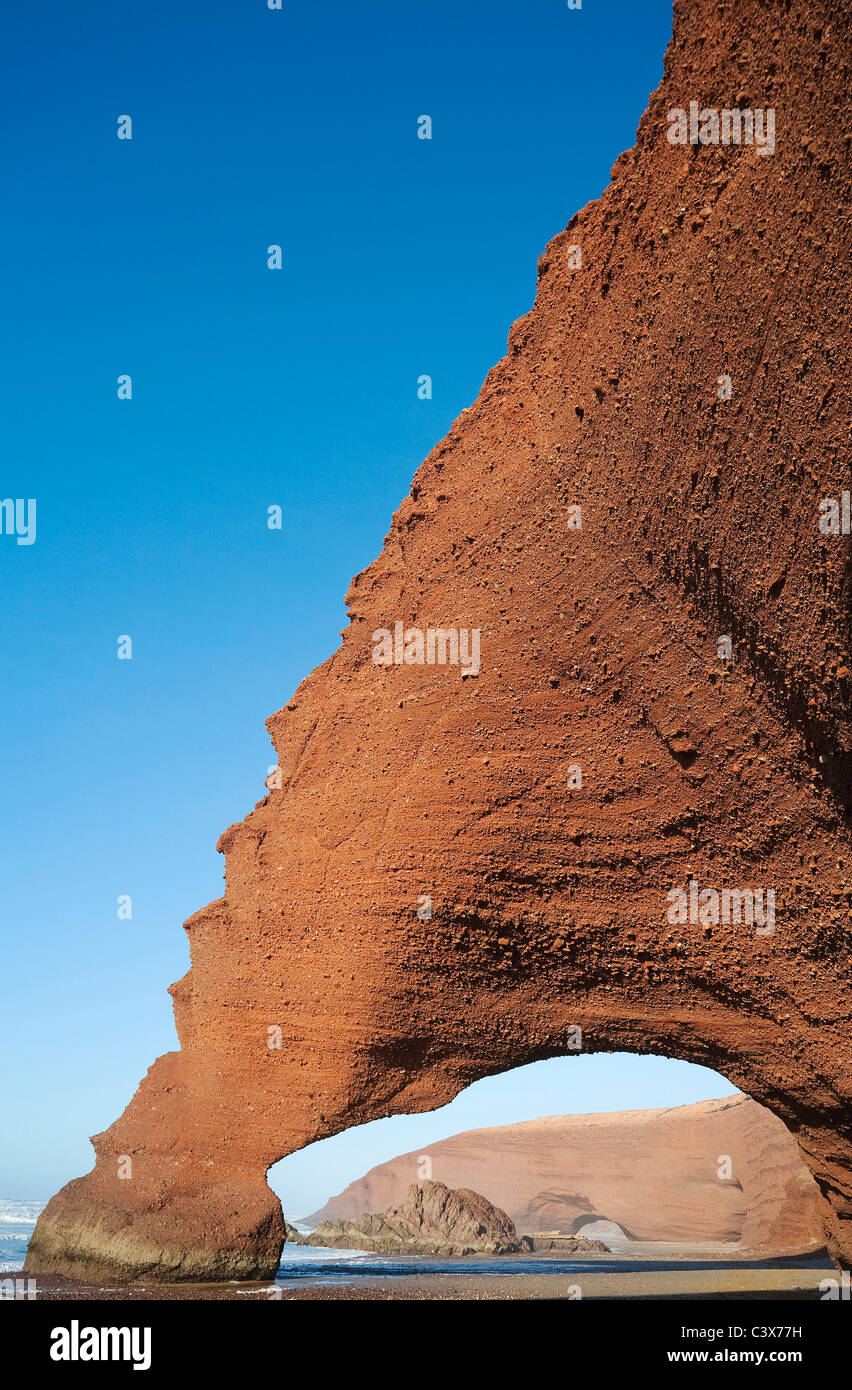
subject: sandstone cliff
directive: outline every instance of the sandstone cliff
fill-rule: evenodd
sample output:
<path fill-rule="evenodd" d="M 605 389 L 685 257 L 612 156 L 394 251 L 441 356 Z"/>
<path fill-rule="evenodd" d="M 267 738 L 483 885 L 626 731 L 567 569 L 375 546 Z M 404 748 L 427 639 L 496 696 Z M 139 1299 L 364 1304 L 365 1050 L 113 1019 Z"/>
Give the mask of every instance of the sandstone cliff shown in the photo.
<path fill-rule="evenodd" d="M 396 1203 L 427 1157 L 433 1177 L 450 1186 L 478 1189 L 507 1213 L 520 1233 L 579 1230 L 597 1220 L 616 1222 L 629 1236 L 646 1241 L 694 1242 L 698 1245 L 731 1242 L 763 1256 L 805 1252 L 823 1245 L 818 1190 L 802 1161 L 795 1139 L 775 1116 L 746 1096 L 665 1109 L 543 1118 L 518 1124 L 464 1132 L 378 1165 L 315 1213 L 311 1220 L 344 1219 Z"/>
<path fill-rule="evenodd" d="M 170 1278 L 270 1277 L 284 1236 L 280 1205 L 264 1179 L 268 1166 L 290 1151 L 376 1116 L 439 1107 L 480 1076 L 576 1049 L 662 1053 L 712 1066 L 788 1124 L 822 1193 L 822 1217 L 836 1258 L 852 1263 L 852 1159 L 849 929 L 851 908 L 849 535 L 820 532 L 821 503 L 848 490 L 849 113 L 850 13 L 846 0 L 678 1 L 663 79 L 601 198 L 573 215 L 541 255 L 535 307 L 510 330 L 507 356 L 489 372 L 478 398 L 420 467 L 376 561 L 352 582 L 344 642 L 269 721 L 281 782 L 223 838 L 226 892 L 187 921 L 192 967 L 172 991 L 180 1048 L 156 1061 L 123 1115 L 94 1141 L 96 1166 L 49 1202 L 32 1238 L 27 1269 Z M 397 625 L 481 634 L 479 674 L 455 664 L 375 664 L 373 633 Z M 672 144 L 670 110 L 774 110 L 775 153 L 747 144 Z M 728 918 L 670 921 L 667 894 L 688 886 L 775 894 L 774 930 Z"/>

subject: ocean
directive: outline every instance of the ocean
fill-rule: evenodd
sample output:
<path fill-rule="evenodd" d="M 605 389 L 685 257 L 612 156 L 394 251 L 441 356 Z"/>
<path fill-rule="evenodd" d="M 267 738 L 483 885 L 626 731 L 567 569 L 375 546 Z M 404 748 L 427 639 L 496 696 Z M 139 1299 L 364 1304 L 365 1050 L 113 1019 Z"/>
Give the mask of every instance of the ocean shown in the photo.
<path fill-rule="evenodd" d="M 0 1198 L 0 1273 L 14 1272 L 22 1268 L 27 1246 L 39 1215 L 45 1205 L 44 1201 L 34 1201 L 7 1199 Z"/>
<path fill-rule="evenodd" d="M 448 1275 L 519 1275 L 539 1272 L 542 1267 L 541 1258 L 513 1256 L 454 1259 L 421 1257 L 395 1258 L 362 1251 L 304 1247 L 289 1243 L 284 1246 L 275 1283 L 284 1287 L 297 1284 L 332 1285 L 366 1279 L 403 1277 L 415 1274 Z M 0 1199 L 0 1274 L 18 1271 L 22 1268 L 28 1242 L 45 1202 L 8 1199 Z M 576 1274 L 590 1268 L 589 1262 L 561 1260 L 551 1256 L 547 1261 L 548 1272 L 555 1274 Z M 603 1261 L 598 1257 L 592 1268 L 600 1272 L 619 1269 L 619 1263 Z"/>
<path fill-rule="evenodd" d="M 599 1256 L 592 1261 L 560 1259 L 556 1256 L 507 1255 L 496 1257 L 476 1257 L 472 1256 L 449 1258 L 414 1256 L 398 1257 L 377 1255 L 371 1252 L 297 1246 L 289 1243 L 284 1246 L 275 1282 L 284 1286 L 307 1282 L 318 1285 L 351 1284 L 359 1278 L 387 1279 L 409 1277 L 416 1274 L 466 1276 L 539 1274 L 545 1263 L 548 1273 L 555 1275 L 574 1275 L 592 1269 L 600 1273 L 614 1272 L 621 1268 L 620 1260 L 607 1261 Z"/>

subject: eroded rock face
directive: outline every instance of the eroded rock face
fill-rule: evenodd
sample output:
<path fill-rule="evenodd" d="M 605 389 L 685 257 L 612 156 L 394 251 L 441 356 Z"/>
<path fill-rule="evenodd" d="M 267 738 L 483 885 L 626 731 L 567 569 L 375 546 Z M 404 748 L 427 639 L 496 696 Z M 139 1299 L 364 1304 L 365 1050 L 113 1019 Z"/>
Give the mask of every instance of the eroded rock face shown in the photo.
<path fill-rule="evenodd" d="M 442 1183 L 428 1181 L 411 1185 L 402 1203 L 386 1211 L 344 1220 L 331 1219 L 320 1224 L 306 1240 L 309 1245 L 341 1249 L 353 1248 L 387 1254 L 431 1254 L 445 1256 L 460 1256 L 477 1253 L 499 1255 L 520 1253 L 522 1249 L 515 1227 L 507 1215 L 480 1194 L 466 1189 L 451 1190 Z"/>
<path fill-rule="evenodd" d="M 601 1240 L 590 1240 L 581 1236 L 575 1236 L 554 1230 L 553 1232 L 538 1232 L 521 1237 L 521 1248 L 538 1253 L 545 1252 L 560 1253 L 564 1255 L 581 1256 L 610 1253 L 610 1248 Z"/>
<path fill-rule="evenodd" d="M 818 1189 L 803 1164 L 795 1139 L 775 1116 L 748 1097 L 738 1096 L 665 1109 L 546 1117 L 522 1123 L 463 1132 L 378 1165 L 324 1205 L 312 1220 L 346 1219 L 366 1210 L 378 1210 L 399 1201 L 427 1157 L 433 1177 L 449 1185 L 482 1191 L 509 1215 L 520 1233 L 573 1232 L 598 1221 L 613 1222 L 632 1238 L 644 1241 L 691 1242 L 701 1246 L 729 1242 L 763 1257 L 817 1250 L 824 1243 Z"/>
<path fill-rule="evenodd" d="M 852 1262 L 852 1132 L 849 1107 L 850 762 L 849 537 L 819 533 L 820 502 L 847 489 L 849 12 L 845 0 L 750 0 L 700 9 L 679 0 L 663 80 L 601 199 L 577 213 L 541 256 L 535 308 L 512 328 L 507 357 L 489 373 L 478 399 L 420 467 L 377 560 L 352 582 L 343 644 L 269 721 L 282 783 L 224 837 L 226 895 L 188 920 L 192 969 L 172 990 L 181 1050 L 157 1061 L 121 1118 L 94 1139 L 96 1168 L 52 1199 L 35 1229 L 27 1268 L 153 1277 L 271 1276 L 284 1234 L 280 1207 L 263 1176 L 270 1163 L 318 1138 L 390 1113 L 434 1108 L 483 1075 L 571 1050 L 581 1027 L 583 1050 L 653 1051 L 713 1066 L 789 1125 L 821 1190 L 828 1235 L 837 1259 Z M 776 111 L 776 147 L 670 144 L 668 112 L 695 102 L 719 110 L 745 106 Z M 480 673 L 449 664 L 375 664 L 373 633 L 396 625 L 481 633 Z M 775 892 L 774 931 L 730 921 L 668 921 L 667 893 L 694 880 L 701 889 Z M 118 1177 L 123 1155 L 133 1157 L 132 1180 Z M 733 660 L 719 660 L 720 638 L 730 637 Z"/>

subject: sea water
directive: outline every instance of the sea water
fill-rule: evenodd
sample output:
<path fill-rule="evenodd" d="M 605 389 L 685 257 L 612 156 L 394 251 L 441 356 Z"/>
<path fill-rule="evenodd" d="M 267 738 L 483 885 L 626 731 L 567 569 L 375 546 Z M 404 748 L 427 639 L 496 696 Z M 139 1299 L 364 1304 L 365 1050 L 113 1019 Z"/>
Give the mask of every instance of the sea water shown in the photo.
<path fill-rule="evenodd" d="M 0 1198 L 0 1273 L 16 1272 L 22 1268 L 27 1247 L 38 1217 L 45 1204 L 43 1201 L 6 1199 Z"/>
<path fill-rule="evenodd" d="M 623 1267 L 618 1260 L 608 1261 L 600 1256 L 593 1260 L 561 1259 L 556 1255 L 523 1255 L 447 1257 L 411 1256 L 385 1256 L 365 1251 L 302 1246 L 289 1243 L 284 1245 L 276 1281 L 277 1285 L 351 1283 L 360 1278 L 391 1278 L 423 1274 L 445 1276 L 542 1274 L 578 1275 L 590 1271 L 604 1273 L 618 1271 Z"/>
<path fill-rule="evenodd" d="M 324 1285 L 349 1282 L 359 1278 L 384 1278 L 417 1274 L 450 1275 L 469 1274 L 480 1275 L 537 1273 L 544 1268 L 550 1273 L 577 1274 L 588 1268 L 603 1272 L 620 1268 L 617 1262 L 610 1263 L 599 1258 L 593 1262 L 561 1260 L 551 1255 L 543 1265 L 542 1260 L 523 1256 L 445 1258 L 420 1256 L 396 1257 L 355 1250 L 308 1247 L 287 1243 L 283 1248 L 275 1283 L 282 1286 L 310 1283 Z M 0 1274 L 19 1271 L 23 1265 L 27 1246 L 45 1202 L 30 1200 L 0 1199 Z"/>

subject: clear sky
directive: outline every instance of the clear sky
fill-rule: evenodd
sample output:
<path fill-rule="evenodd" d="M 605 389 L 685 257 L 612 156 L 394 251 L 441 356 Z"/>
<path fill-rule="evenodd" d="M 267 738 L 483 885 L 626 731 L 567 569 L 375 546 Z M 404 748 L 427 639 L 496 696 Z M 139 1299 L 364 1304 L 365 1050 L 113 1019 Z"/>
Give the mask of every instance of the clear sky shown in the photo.
<path fill-rule="evenodd" d="M 0 729 L 2 736 L 0 827 L 4 1055 L 0 1195 L 41 1198 L 92 1165 L 87 1137 L 115 1119 L 154 1057 L 176 1044 L 167 987 L 189 964 L 182 919 L 222 892 L 218 833 L 252 809 L 274 756 L 263 721 L 338 644 L 348 580 L 375 556 L 417 464 L 476 394 L 490 366 L 504 353 L 509 325 L 532 305 L 538 254 L 577 209 L 600 193 L 659 79 L 671 23 L 670 0 L 587 0 L 574 12 L 562 0 L 286 1 L 279 13 L 260 0 L 46 0 L 7 9 L 2 26 L 7 69 L 0 95 L 4 194 L 0 228 L 7 355 L 0 381 L 3 437 L 0 497 L 37 499 L 35 544 L 0 534 Z M 563 1083 L 530 1087 L 519 1073 L 487 1083 L 475 1123 L 624 1103 L 621 1064 L 599 1058 L 595 1105 L 577 1104 Z M 371 1163 L 415 1142 L 377 1132 Z M 651 1081 L 629 1103 L 664 1103 Z M 283 270 L 267 269 L 267 246 L 283 246 Z M 132 375 L 132 401 L 116 398 L 119 375 Z M 419 375 L 433 377 L 433 399 L 417 400 Z M 267 507 L 282 506 L 282 531 L 267 529 Z M 417 139 L 418 116 L 433 118 L 433 140 Z M 117 660 L 117 639 L 132 636 L 133 660 Z M 132 896 L 133 920 L 118 919 L 117 898 Z M 121 115 L 132 116 L 132 141 L 116 138 Z"/>

